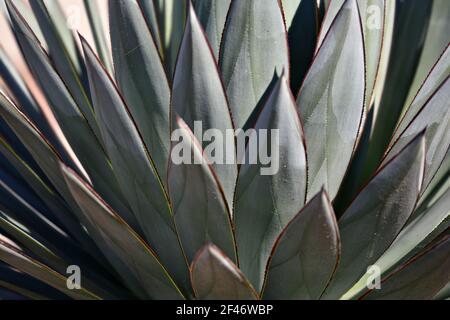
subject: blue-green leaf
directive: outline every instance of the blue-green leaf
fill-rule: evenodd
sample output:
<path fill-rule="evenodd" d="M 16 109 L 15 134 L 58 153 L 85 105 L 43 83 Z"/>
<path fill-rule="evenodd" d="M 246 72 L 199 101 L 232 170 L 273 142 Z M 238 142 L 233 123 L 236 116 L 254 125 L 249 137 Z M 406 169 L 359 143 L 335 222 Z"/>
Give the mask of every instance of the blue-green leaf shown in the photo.
<path fill-rule="evenodd" d="M 220 65 L 225 87 L 230 103 L 231 112 L 237 128 L 243 128 L 246 124 L 276 73 L 280 74 L 284 69 L 289 80 L 289 58 L 287 38 L 287 34 L 279 1 L 275 0 L 238 0 L 232 2 L 228 16 L 222 40 L 220 56 Z"/>
<path fill-rule="evenodd" d="M 170 139 L 169 134 L 169 118 L 170 88 L 164 68 L 154 41 L 139 7 L 134 0 L 118 0 L 109 2 L 111 36 L 116 80 L 129 106 L 132 115 L 147 147 L 155 163 L 156 169 L 161 177 L 166 177 Z"/>
<path fill-rule="evenodd" d="M 160 177 L 158 175 L 153 161 L 147 149 L 122 97 L 88 44 L 82 39 L 94 106 L 99 121 L 102 136 L 113 167 L 123 193 L 128 200 L 133 211 L 150 245 L 155 251 L 157 256 L 182 288 L 189 290 L 188 277 L 188 267 L 179 243 L 175 228 L 170 205 Z"/>
<path fill-rule="evenodd" d="M 282 232 L 276 243 L 267 267 L 267 276 L 263 292 L 263 298 L 268 300 L 277 299 L 302 300 L 319 299 L 337 266 L 340 248 L 339 243 L 339 233 L 333 209 L 325 191 L 321 191 L 295 216 Z"/>
<path fill-rule="evenodd" d="M 197 298 L 201 300 L 254 300 L 258 299 L 257 294 L 248 281 L 235 264 L 221 252 L 216 246 L 209 244 L 199 251 L 191 267 L 191 276 L 193 288 Z"/>
<path fill-rule="evenodd" d="M 306 159 L 302 128 L 297 114 L 295 102 L 291 94 L 287 80 L 283 75 L 277 83 L 256 123 L 255 130 L 250 135 L 245 157 L 245 163 L 241 166 L 235 201 L 235 213 L 236 237 L 241 269 L 247 276 L 256 289 L 260 290 L 263 284 L 265 268 L 272 248 L 279 234 L 292 218 L 298 213 L 305 203 L 306 187 Z M 270 152 L 271 162 L 267 164 L 262 164 L 262 158 L 254 159 L 257 153 Z"/>
<path fill-rule="evenodd" d="M 205 245 L 210 242 L 216 245 L 232 260 L 236 262 L 236 254 L 230 210 L 226 201 L 222 187 L 202 150 L 201 146 L 191 131 L 180 117 L 178 118 L 174 130 L 178 133 L 181 141 L 173 142 L 172 150 L 182 148 L 184 158 L 187 153 L 192 163 L 170 163 L 169 170 L 169 187 L 170 195 L 173 205 L 173 211 L 175 222 L 179 231 L 180 239 L 189 262 L 193 261 L 195 254 Z"/>
<path fill-rule="evenodd" d="M 365 71 L 363 38 L 356 1 L 350 0 L 343 7 L 338 14 L 314 60 L 312 67 L 307 75 L 297 100 L 298 107 L 304 126 L 308 158 L 308 199 L 318 193 L 324 185 L 330 196 L 334 200 L 346 172 L 360 133 L 361 120 L 364 112 L 365 78 Z"/>
<path fill-rule="evenodd" d="M 388 248 L 404 226 L 415 207 L 422 184 L 425 156 L 425 139 L 423 133 L 419 135 L 394 158 L 380 170 L 354 200 L 339 221 L 342 249 L 339 265 L 332 281 L 325 294 L 325 298 L 337 299 L 349 289 L 366 272 L 367 268 L 377 261 Z"/>
<path fill-rule="evenodd" d="M 223 154 L 222 159 L 209 159 L 213 162 L 213 167 L 218 176 L 220 182 L 223 187 L 228 205 L 231 209 L 237 175 L 237 168 L 236 161 L 225 161 L 225 159 L 235 159 L 235 153 L 234 138 L 226 140 L 229 131 L 234 129 L 226 97 L 214 57 L 194 10 L 190 6 L 185 32 L 181 46 L 173 83 L 172 104 L 172 124 L 175 120 L 175 115 L 180 116 L 194 133 L 198 141 L 203 141 L 204 148 L 211 143 L 215 143 L 220 150 L 217 154 Z M 208 137 L 207 131 L 212 135 L 213 131 L 220 134 L 224 138 L 221 145 L 218 141 L 212 141 L 213 137 Z"/>

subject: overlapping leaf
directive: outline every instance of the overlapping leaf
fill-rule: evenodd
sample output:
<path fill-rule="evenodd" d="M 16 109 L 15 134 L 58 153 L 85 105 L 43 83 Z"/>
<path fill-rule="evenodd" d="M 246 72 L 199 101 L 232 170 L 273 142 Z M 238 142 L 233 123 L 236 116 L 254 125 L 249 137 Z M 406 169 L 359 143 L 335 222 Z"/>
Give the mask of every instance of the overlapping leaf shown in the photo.
<path fill-rule="evenodd" d="M 154 0 L 155 9 L 160 32 L 162 46 L 163 58 L 171 80 L 174 72 L 178 53 L 184 30 L 186 19 L 186 14 L 188 3 L 188 1 L 170 0 Z"/>
<path fill-rule="evenodd" d="M 361 121 L 364 110 L 365 80 L 364 53 L 363 40 L 356 1 L 352 0 L 347 2 L 340 11 L 321 47 L 315 58 L 297 99 L 298 108 L 304 125 L 308 157 L 308 199 L 324 186 L 333 200 L 336 195 L 346 172 L 359 135 Z"/>
<path fill-rule="evenodd" d="M 148 26 L 152 34 L 159 52 L 162 56 L 163 52 L 161 38 L 161 33 L 156 10 L 155 2 L 153 1 L 141 0 L 137 0 L 139 5 L 142 10 Z"/>
<path fill-rule="evenodd" d="M 402 150 L 395 158 L 379 171 L 362 191 L 358 195 L 339 221 L 339 225 L 342 247 L 342 253 L 337 271 L 325 295 L 326 298 L 337 299 L 349 289 L 366 271 L 367 267 L 375 263 L 395 239 L 405 224 L 415 207 L 421 188 L 423 177 L 425 150 L 425 136 L 421 134 Z"/>
<path fill-rule="evenodd" d="M 450 279 L 450 257 L 448 253 L 450 249 L 450 237 L 448 236 L 434 247 L 420 255 L 386 278 L 382 282 L 380 290 L 374 290 L 363 297 L 364 299 L 403 300 L 431 300 Z"/>
<path fill-rule="evenodd" d="M 433 66 L 439 58 L 444 50 L 449 46 L 449 37 L 447 31 L 450 27 L 450 3 L 445 0 L 434 0 L 432 6 L 429 26 L 428 28 L 426 38 L 424 44 L 424 48 L 419 61 L 417 63 L 417 67 L 415 76 L 409 90 L 409 95 L 404 107 L 407 109 L 411 103 L 415 98 L 418 91 L 427 77 L 429 77 L 429 73 Z"/>
<path fill-rule="evenodd" d="M 97 51 L 102 61 L 110 73 L 113 71 L 110 52 L 108 45 L 106 41 L 105 32 L 102 21 L 99 8 L 97 1 L 84 0 L 83 3 L 89 20 L 90 26 L 95 42 Z"/>
<path fill-rule="evenodd" d="M 194 0 L 193 2 L 196 12 L 208 38 L 210 44 L 216 58 L 218 60 L 220 45 L 227 15 L 231 2 L 231 0 Z"/>
<path fill-rule="evenodd" d="M 66 295 L 75 299 L 90 300 L 96 300 L 100 298 L 94 294 L 83 288 L 79 290 L 70 290 L 67 286 L 67 279 L 58 273 L 28 256 L 22 253 L 20 249 L 0 239 L 0 259 L 20 270 L 36 278 L 66 294 Z"/>
<path fill-rule="evenodd" d="M 208 245 L 200 250 L 191 267 L 191 274 L 192 284 L 197 298 L 204 300 L 254 300 L 258 298 L 256 293 L 249 282 L 237 267 L 216 247 L 212 245 Z"/>
<path fill-rule="evenodd" d="M 231 5 L 222 39 L 220 58 L 220 66 L 234 122 L 237 128 L 243 128 L 249 119 L 276 73 L 280 74 L 284 69 L 289 80 L 289 58 L 287 36 L 279 1 L 273 0 L 253 0 L 241 1 L 233 1 Z"/>
<path fill-rule="evenodd" d="M 263 298 L 271 300 L 278 299 L 300 300 L 319 299 L 326 287 L 337 265 L 339 254 L 339 234 L 333 210 L 325 191 L 321 191 L 292 220 L 283 231 L 277 241 L 267 267 L 267 276 L 263 292 Z"/>
<path fill-rule="evenodd" d="M 68 27 L 67 20 L 58 1 L 48 0 L 42 1 L 31 1 L 30 3 L 41 30 L 47 42 L 49 52 L 56 69 L 66 85 L 68 90 L 84 115 L 89 125 L 99 139 L 100 138 L 98 127 L 89 98 L 89 94 L 83 85 L 82 81 L 84 65 L 80 61 L 78 48 L 73 37 L 72 31 Z M 27 63 L 33 62 L 27 57 Z M 11 7 L 9 0 L 7 0 L 8 7 Z"/>
<path fill-rule="evenodd" d="M 10 15 L 23 52 L 36 78 L 40 81 L 41 87 L 45 93 L 56 116 L 72 147 L 76 153 L 88 175 L 89 180 L 110 203 L 131 222 L 128 205 L 123 198 L 114 175 L 109 164 L 109 160 L 103 150 L 102 145 L 86 120 L 85 115 L 81 112 L 68 91 L 65 84 L 53 68 L 50 59 L 39 45 L 32 32 L 21 18 L 19 14 L 13 6 L 9 5 Z"/>
<path fill-rule="evenodd" d="M 129 106 L 132 115 L 147 147 L 155 163 L 156 169 L 161 177 L 166 177 L 169 148 L 169 116 L 170 90 L 166 74 L 160 58 L 158 50 L 139 7 L 134 0 L 109 1 L 111 33 L 116 80 Z"/>
<path fill-rule="evenodd" d="M 223 187 L 228 205 L 231 209 L 237 174 L 235 155 L 234 134 L 230 140 L 229 132 L 233 133 L 233 125 L 229 111 L 226 97 L 214 57 L 194 10 L 190 6 L 185 32 L 181 46 L 173 83 L 172 104 L 172 124 L 175 120 L 176 115 L 180 116 L 194 133 L 197 139 L 203 142 L 203 148 L 210 144 L 217 149 L 217 159 L 210 159 Z M 221 135 L 223 141 L 213 141 L 213 136 Z"/>
<path fill-rule="evenodd" d="M 173 208 L 174 219 L 179 231 L 180 239 L 189 262 L 193 261 L 195 254 L 206 244 L 210 242 L 219 247 L 231 260 L 236 261 L 236 252 L 231 221 L 231 214 L 223 192 L 222 187 L 202 150 L 201 146 L 183 120 L 179 118 L 177 122 L 177 126 L 173 128 L 174 132 L 178 132 L 181 141 L 173 142 L 172 153 L 179 151 L 185 160 L 186 155 L 191 161 L 187 163 L 171 163 L 169 169 L 169 187 Z M 172 159 L 176 154 L 172 154 Z"/>
<path fill-rule="evenodd" d="M 11 127 L 27 148 L 35 160 L 51 182 L 60 195 L 62 195 L 72 210 L 76 210 L 77 206 L 74 201 L 69 191 L 66 186 L 62 176 L 57 168 L 60 157 L 48 143 L 42 135 L 16 107 L 2 94 L 0 94 L 0 113 L 2 117 Z M 80 241 L 89 252 L 96 252 L 92 242 L 76 220 L 73 215 L 66 212 L 65 219 L 68 219 L 66 226 L 69 231 L 76 239 Z"/>
<path fill-rule="evenodd" d="M 403 107 L 416 71 L 416 64 L 421 54 L 423 48 L 425 36 L 428 26 L 432 2 L 428 1 L 397 1 L 395 9 L 395 21 L 386 78 L 383 82 L 383 88 L 379 94 L 379 100 L 373 130 L 371 136 L 371 145 L 367 157 L 365 168 L 365 176 L 368 177 L 376 170 L 380 163 L 402 113 Z M 413 24 L 409 21 L 416 21 Z"/>
<path fill-rule="evenodd" d="M 254 131 L 250 133 L 249 142 L 241 169 L 236 193 L 235 210 L 236 237 L 241 269 L 247 276 L 256 289 L 260 290 L 263 284 L 265 268 L 273 245 L 279 234 L 295 214 L 299 212 L 305 203 L 306 187 L 306 159 L 302 128 L 297 114 L 295 102 L 292 96 L 286 77 L 282 76 L 278 81 L 257 121 Z M 262 163 L 264 152 L 270 157 L 270 163 Z"/>
<path fill-rule="evenodd" d="M 440 87 L 439 87 L 431 97 L 423 108 L 398 137 L 396 141 L 385 158 L 384 162 L 388 161 L 416 135 L 425 129 L 426 145 L 426 154 L 424 188 L 428 186 L 430 182 L 438 170 L 450 146 L 450 78 L 448 77 Z"/>
<path fill-rule="evenodd" d="M 180 246 L 171 213 L 171 209 L 161 179 L 158 175 L 153 161 L 129 112 L 125 103 L 114 84 L 87 43 L 82 40 L 91 88 L 93 102 L 100 125 L 101 134 L 122 190 L 128 201 L 147 239 L 159 258 L 169 271 L 180 286 L 188 291 L 188 268 Z"/>
<path fill-rule="evenodd" d="M 89 223 L 87 226 L 91 235 L 110 261 L 112 265 L 116 267 L 120 275 L 126 280 L 126 284 L 131 287 L 139 297 L 144 290 L 144 297 L 156 299 L 183 299 L 182 295 L 167 272 L 158 260 L 155 255 L 131 228 L 116 214 L 112 210 L 92 189 L 71 171 L 64 166 L 62 169 L 69 188 Z"/>

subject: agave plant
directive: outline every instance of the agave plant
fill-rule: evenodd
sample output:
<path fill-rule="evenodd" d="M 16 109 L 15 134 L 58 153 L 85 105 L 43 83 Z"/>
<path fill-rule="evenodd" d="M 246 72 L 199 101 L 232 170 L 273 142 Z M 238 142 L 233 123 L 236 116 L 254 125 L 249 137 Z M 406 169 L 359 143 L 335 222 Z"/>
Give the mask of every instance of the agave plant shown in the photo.
<path fill-rule="evenodd" d="M 444 299 L 450 296 L 450 241 L 449 236 L 450 194 L 450 54 L 449 50 L 450 4 L 447 0 L 422 1 L 360 0 L 193 0 L 108 0 L 111 51 L 96 0 L 84 1 L 94 46 L 70 28 L 57 0 L 5 0 L 5 12 L 32 78 L 40 89 L 30 88 L 31 79 L 0 49 L 0 75 L 3 81 L 0 102 L 0 298 L 65 299 Z M 221 133 L 230 130 L 278 130 L 276 161 L 279 169 L 271 175 L 260 174 L 263 163 L 215 163 L 208 160 L 207 145 L 195 130 L 195 122 Z M 197 162 L 175 163 L 171 156 L 176 147 L 171 135 L 176 129 L 179 145 Z M 237 137 L 225 153 L 236 156 Z"/>

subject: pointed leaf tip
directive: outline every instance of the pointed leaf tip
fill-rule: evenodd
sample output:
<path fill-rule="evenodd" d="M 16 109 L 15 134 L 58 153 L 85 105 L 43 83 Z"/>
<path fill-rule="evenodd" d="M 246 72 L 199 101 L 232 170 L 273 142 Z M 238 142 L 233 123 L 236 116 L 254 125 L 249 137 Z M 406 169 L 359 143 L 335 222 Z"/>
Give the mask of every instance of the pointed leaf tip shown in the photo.
<path fill-rule="evenodd" d="M 212 300 L 254 300 L 258 299 L 258 295 L 245 277 L 237 267 L 214 245 L 208 244 L 199 250 L 191 266 L 191 280 L 197 299 Z"/>

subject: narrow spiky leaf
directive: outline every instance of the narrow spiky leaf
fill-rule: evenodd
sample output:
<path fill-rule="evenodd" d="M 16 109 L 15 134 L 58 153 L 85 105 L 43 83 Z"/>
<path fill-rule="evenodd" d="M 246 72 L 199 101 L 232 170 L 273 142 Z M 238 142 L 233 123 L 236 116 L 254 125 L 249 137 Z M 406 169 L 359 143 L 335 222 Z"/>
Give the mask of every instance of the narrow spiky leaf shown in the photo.
<path fill-rule="evenodd" d="M 157 173 L 153 161 L 129 112 L 125 103 L 114 84 L 87 43 L 82 39 L 95 110 L 101 125 L 100 129 L 115 172 L 122 190 L 128 201 L 147 239 L 161 261 L 165 264 L 180 286 L 186 289 L 188 288 L 188 267 L 179 243 L 167 197 L 161 180 Z"/>
<path fill-rule="evenodd" d="M 380 290 L 373 290 L 362 298 L 370 300 L 376 299 L 379 300 L 430 300 L 439 292 L 450 279 L 450 255 L 448 254 L 450 250 L 450 237 L 447 236 L 433 248 L 425 252 L 406 264 L 399 270 L 393 273 L 382 281 Z"/>
<path fill-rule="evenodd" d="M 110 73 L 114 72 L 113 71 L 110 51 L 106 40 L 106 33 L 104 29 L 103 22 L 101 18 L 100 9 L 96 1 L 84 0 L 83 3 L 89 20 L 91 32 L 92 32 L 95 42 L 97 51 L 102 61 Z"/>
<path fill-rule="evenodd" d="M 14 131 L 30 152 L 37 163 L 55 188 L 64 198 L 72 210 L 76 210 L 77 206 L 65 184 L 64 180 L 59 170 L 55 170 L 61 160 L 60 156 L 56 153 L 52 146 L 48 143 L 42 135 L 22 113 L 13 105 L 11 101 L 2 94 L 0 94 L 0 114 Z M 74 218 L 72 214 L 68 214 L 64 216 L 68 219 L 66 226 L 72 235 L 88 248 L 94 244 L 91 241 L 78 222 Z"/>
<path fill-rule="evenodd" d="M 104 151 L 101 141 L 101 137 L 97 136 L 89 122 L 85 117 L 86 115 L 78 107 L 67 89 L 66 85 L 59 75 L 53 68 L 51 60 L 40 46 L 33 34 L 14 7 L 8 6 L 11 16 L 20 45 L 25 56 L 34 75 L 38 80 L 48 99 L 54 113 L 57 118 L 62 129 L 89 177 L 88 179 L 111 204 L 131 222 L 128 205 L 123 198 L 112 170 L 109 164 L 109 160 Z"/>
<path fill-rule="evenodd" d="M 140 8 L 134 0 L 118 0 L 109 2 L 111 33 L 116 80 L 130 108 L 130 112 L 134 118 L 145 143 L 155 163 L 156 169 L 161 177 L 165 177 L 167 173 L 167 168 L 169 148 L 169 117 L 170 89 L 166 74 L 156 46 L 151 34 L 148 29 Z"/>
<path fill-rule="evenodd" d="M 127 280 L 127 284 L 131 286 L 139 295 L 141 285 L 149 298 L 158 299 L 183 299 L 182 295 L 167 272 L 150 249 L 128 225 L 85 183 L 70 170 L 66 167 L 62 167 L 63 173 L 69 188 L 89 223 L 89 230 L 96 242 L 103 250 L 113 266 L 117 267 L 118 273 Z M 134 276 L 133 282 L 129 280 Z"/>
<path fill-rule="evenodd" d="M 158 20 L 155 3 L 154 1 L 142 0 L 137 0 L 138 3 L 145 17 L 148 26 L 155 40 L 155 43 L 158 48 L 159 53 L 162 55 L 163 53 L 162 41 L 161 37 L 161 33 L 159 25 Z"/>
<path fill-rule="evenodd" d="M 75 42 L 72 32 L 68 27 L 67 20 L 58 1 L 50 0 L 43 1 L 31 1 L 30 3 L 37 20 L 48 44 L 50 55 L 57 71 L 63 80 L 74 99 L 88 121 L 89 125 L 99 138 L 100 136 L 94 113 L 89 98 L 89 94 L 83 86 L 82 80 L 83 72 L 83 66 L 80 62 L 78 48 Z"/>
<path fill-rule="evenodd" d="M 83 288 L 79 290 L 70 290 L 67 286 L 67 279 L 63 276 L 41 263 L 24 254 L 21 249 L 2 240 L 0 240 L 0 260 L 5 262 L 21 271 L 34 277 L 34 278 L 38 279 L 69 296 L 75 299 L 90 300 L 97 300 L 101 298 L 96 295 Z"/>

